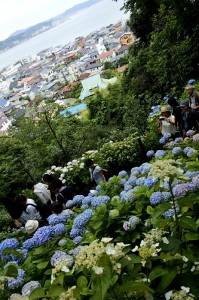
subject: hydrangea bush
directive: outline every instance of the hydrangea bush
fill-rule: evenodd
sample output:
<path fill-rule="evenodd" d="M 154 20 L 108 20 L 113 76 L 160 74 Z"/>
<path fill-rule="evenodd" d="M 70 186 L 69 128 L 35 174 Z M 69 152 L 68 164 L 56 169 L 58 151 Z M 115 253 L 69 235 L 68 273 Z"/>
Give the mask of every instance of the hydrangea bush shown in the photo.
<path fill-rule="evenodd" d="M 147 156 L 151 160 L 127 171 L 122 168 L 119 173 L 97 187 L 95 192 L 87 195 L 77 195 L 66 204 L 75 212 L 64 220 L 51 217 L 49 226 L 40 227 L 32 236 L 22 243 L 16 239 L 6 239 L 0 243 L 0 293 L 1 299 L 50 299 L 55 300 L 74 299 L 136 299 L 140 300 L 179 299 L 199 299 L 199 250 L 198 246 L 199 234 L 199 167 L 197 134 L 189 133 L 188 137 L 183 141 L 179 138 L 175 140 L 171 146 L 170 136 L 162 149 L 148 149 Z M 111 156 L 111 146 L 116 150 L 115 146 L 111 144 L 103 147 L 107 149 L 107 157 Z M 78 169 L 83 162 L 82 158 L 81 163 L 73 162 L 73 166 Z M 64 169 L 58 170 L 53 166 L 53 171 L 62 173 Z M 102 155 L 98 151 L 88 155 Z M 67 177 L 59 175 L 62 180 Z"/>

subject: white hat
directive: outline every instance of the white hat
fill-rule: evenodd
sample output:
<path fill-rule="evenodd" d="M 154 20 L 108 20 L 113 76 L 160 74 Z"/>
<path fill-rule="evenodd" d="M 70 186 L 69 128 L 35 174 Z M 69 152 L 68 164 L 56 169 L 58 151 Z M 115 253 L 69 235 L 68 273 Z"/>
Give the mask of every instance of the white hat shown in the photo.
<path fill-rule="evenodd" d="M 36 220 L 28 220 L 25 225 L 25 229 L 28 234 L 31 234 L 36 231 L 39 226 L 39 222 Z"/>

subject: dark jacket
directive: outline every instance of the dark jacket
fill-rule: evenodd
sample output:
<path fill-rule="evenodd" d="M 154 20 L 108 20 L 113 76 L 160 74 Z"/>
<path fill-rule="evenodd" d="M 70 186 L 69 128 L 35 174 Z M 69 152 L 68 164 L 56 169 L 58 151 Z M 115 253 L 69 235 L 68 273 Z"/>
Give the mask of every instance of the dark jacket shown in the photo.
<path fill-rule="evenodd" d="M 64 204 L 69 200 L 72 200 L 75 194 L 75 192 L 73 188 L 74 187 L 68 186 L 63 186 L 59 192 L 59 195 L 58 193 L 57 198 L 58 202 L 60 202 Z"/>
<path fill-rule="evenodd" d="M 199 130 L 199 111 L 196 111 L 190 108 L 189 107 L 189 111 L 186 117 L 186 113 L 184 112 L 181 113 L 181 119 L 182 129 L 185 129 L 187 131 L 193 129 L 197 130 L 198 132 Z M 187 122 L 187 127 L 184 121 L 184 117 L 186 118 Z"/>

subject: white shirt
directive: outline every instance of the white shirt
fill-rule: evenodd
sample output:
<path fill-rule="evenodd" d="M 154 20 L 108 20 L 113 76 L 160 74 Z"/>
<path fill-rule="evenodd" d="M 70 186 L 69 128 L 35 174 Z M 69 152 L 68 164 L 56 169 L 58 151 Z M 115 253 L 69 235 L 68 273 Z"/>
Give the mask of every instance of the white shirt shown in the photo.
<path fill-rule="evenodd" d="M 165 120 L 163 120 L 161 121 L 162 125 L 161 132 L 164 136 L 165 133 L 169 133 L 172 134 L 176 132 L 177 131 L 176 126 L 171 124 Z M 167 118 L 172 121 L 174 124 L 175 120 L 175 117 L 172 115 Z"/>
<path fill-rule="evenodd" d="M 51 194 L 49 189 L 48 191 L 48 186 L 46 184 L 40 183 L 38 183 L 34 185 L 34 193 L 39 197 L 43 204 L 45 204 L 50 200 L 52 203 L 51 198 Z"/>
<path fill-rule="evenodd" d="M 106 181 L 105 178 L 101 172 L 102 168 L 100 166 L 96 165 L 94 168 L 94 169 L 89 168 L 89 171 L 91 175 L 91 178 L 95 180 L 95 181 L 98 186 L 101 182 L 105 182 Z"/>
<path fill-rule="evenodd" d="M 190 96 L 191 108 L 197 107 L 196 106 L 195 96 Z"/>

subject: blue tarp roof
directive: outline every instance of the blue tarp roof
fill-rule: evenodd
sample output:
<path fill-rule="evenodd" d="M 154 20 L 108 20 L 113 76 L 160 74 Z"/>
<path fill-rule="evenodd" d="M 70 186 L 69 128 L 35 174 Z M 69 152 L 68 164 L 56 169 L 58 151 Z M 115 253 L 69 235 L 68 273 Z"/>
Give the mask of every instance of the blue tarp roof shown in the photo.
<path fill-rule="evenodd" d="M 59 113 L 65 117 L 69 117 L 71 115 L 75 115 L 84 110 L 86 110 L 86 108 L 87 108 L 85 103 L 80 103 L 82 104 L 79 104 L 75 106 L 70 107 L 64 110 Z"/>
<path fill-rule="evenodd" d="M 2 99 L 0 102 L 0 106 L 3 106 L 7 104 L 7 100 Z"/>

